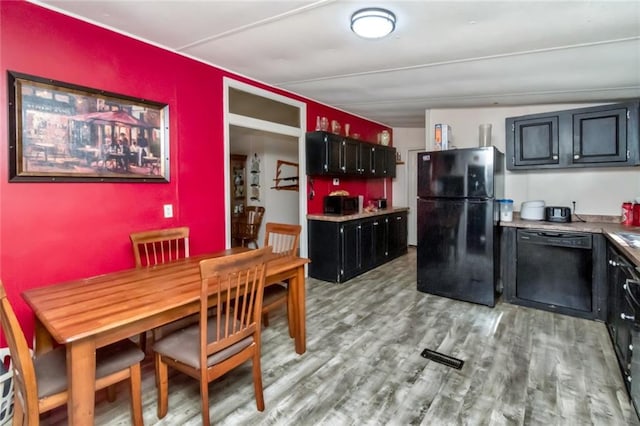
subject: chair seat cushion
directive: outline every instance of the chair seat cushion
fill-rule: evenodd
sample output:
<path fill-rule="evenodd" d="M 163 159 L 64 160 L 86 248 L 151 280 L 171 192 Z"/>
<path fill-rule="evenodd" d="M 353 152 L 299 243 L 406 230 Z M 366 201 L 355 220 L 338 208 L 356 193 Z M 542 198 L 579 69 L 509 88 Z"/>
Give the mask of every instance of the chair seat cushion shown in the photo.
<path fill-rule="evenodd" d="M 159 340 L 154 344 L 153 349 L 155 352 L 169 358 L 198 369 L 200 368 L 200 343 L 199 336 L 200 324 L 195 324 L 171 334 Z M 241 351 L 252 344 L 254 340 L 252 335 L 226 348 L 209 356 L 207 361 L 208 367 L 219 363 Z M 218 335 L 216 327 L 216 316 L 209 317 L 208 326 L 208 342 L 212 342 L 218 339 Z"/>
<path fill-rule="evenodd" d="M 273 284 L 268 286 L 264 288 L 263 302 L 263 306 L 269 305 L 274 302 L 286 297 L 288 292 L 287 286 L 283 283 L 279 283 L 277 284 Z"/>
<path fill-rule="evenodd" d="M 38 389 L 38 397 L 41 398 L 67 390 L 66 357 L 66 353 L 64 345 L 53 350 L 43 354 L 34 359 L 34 364 Z M 142 361 L 144 357 L 144 353 L 134 343 L 127 339 L 96 350 L 96 378 L 102 378 L 118 371 L 126 369 Z"/>

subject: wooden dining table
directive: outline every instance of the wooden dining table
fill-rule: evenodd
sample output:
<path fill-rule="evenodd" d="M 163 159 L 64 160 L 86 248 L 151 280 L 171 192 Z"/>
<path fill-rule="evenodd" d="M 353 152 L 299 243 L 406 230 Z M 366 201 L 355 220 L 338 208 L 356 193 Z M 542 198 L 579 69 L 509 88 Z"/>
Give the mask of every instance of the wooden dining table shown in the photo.
<path fill-rule="evenodd" d="M 227 250 L 187 258 L 151 267 L 129 269 L 78 280 L 27 290 L 21 295 L 35 313 L 35 355 L 51 349 L 57 343 L 66 346 L 69 395 L 68 402 L 68 419 L 70 425 L 93 425 L 95 394 L 95 349 L 199 312 L 200 278 L 199 262 L 204 259 L 229 255 L 249 250 L 243 246 Z M 265 286 L 289 280 L 289 296 L 292 302 L 293 329 L 296 353 L 302 354 L 306 351 L 305 298 L 305 284 L 304 267 L 310 260 L 298 257 L 273 257 L 267 264 Z"/>

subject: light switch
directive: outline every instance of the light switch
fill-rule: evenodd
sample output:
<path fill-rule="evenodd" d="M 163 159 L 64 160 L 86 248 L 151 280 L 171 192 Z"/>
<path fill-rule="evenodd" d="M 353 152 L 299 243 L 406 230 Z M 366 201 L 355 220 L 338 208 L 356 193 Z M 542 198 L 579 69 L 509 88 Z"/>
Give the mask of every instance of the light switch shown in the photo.
<path fill-rule="evenodd" d="M 172 204 L 166 204 L 162 207 L 164 207 L 164 218 L 172 218 L 173 216 L 173 209 Z"/>

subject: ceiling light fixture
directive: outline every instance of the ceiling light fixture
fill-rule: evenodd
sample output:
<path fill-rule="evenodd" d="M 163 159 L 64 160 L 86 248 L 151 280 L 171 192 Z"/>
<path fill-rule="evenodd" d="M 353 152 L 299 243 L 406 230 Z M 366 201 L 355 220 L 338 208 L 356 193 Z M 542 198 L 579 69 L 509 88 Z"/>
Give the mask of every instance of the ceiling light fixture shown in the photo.
<path fill-rule="evenodd" d="M 361 37 L 366 38 L 373 39 L 385 37 L 395 30 L 396 18 L 394 14 L 386 9 L 378 8 L 366 8 L 356 11 L 351 17 L 351 28 L 354 33 Z"/>

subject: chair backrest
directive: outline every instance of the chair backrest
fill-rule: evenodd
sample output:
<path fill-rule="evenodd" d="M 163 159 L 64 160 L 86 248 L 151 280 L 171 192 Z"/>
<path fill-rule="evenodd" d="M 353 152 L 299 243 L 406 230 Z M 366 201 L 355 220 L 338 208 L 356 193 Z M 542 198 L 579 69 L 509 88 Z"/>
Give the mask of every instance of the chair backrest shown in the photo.
<path fill-rule="evenodd" d="M 257 240 L 259 231 L 264 214 L 265 208 L 261 206 L 250 206 L 245 208 L 245 212 L 243 217 L 237 221 L 236 237 L 245 240 L 256 242 L 257 247 Z"/>
<path fill-rule="evenodd" d="M 38 393 L 35 369 L 29 348 L 26 339 L 12 307 L 7 297 L 5 289 L 0 281 L 0 319 L 11 356 L 11 364 L 13 373 L 14 391 L 17 397 L 16 400 L 23 405 L 23 409 L 26 419 L 37 419 L 39 415 L 38 402 Z"/>
<path fill-rule="evenodd" d="M 297 255 L 301 230 L 301 226 L 299 225 L 275 223 L 270 222 L 266 224 L 265 233 L 265 238 L 264 247 L 271 246 L 274 254 L 282 256 L 293 256 Z"/>
<path fill-rule="evenodd" d="M 263 293 L 267 261 L 271 255 L 271 248 L 267 247 L 232 255 L 202 260 L 200 264 L 201 280 L 200 309 L 200 366 L 207 365 L 206 360 L 208 356 L 232 345 L 253 334 L 255 343 L 260 346 L 260 325 Z M 215 328 L 208 326 L 208 304 L 211 298 L 216 305 L 217 315 L 209 321 L 214 321 Z"/>
<path fill-rule="evenodd" d="M 247 223 L 253 225 L 257 225 L 258 229 L 262 221 L 263 215 L 264 217 L 265 208 L 261 206 L 248 206 L 245 210 L 245 214 L 247 218 Z"/>
<path fill-rule="evenodd" d="M 189 227 L 179 227 L 131 233 L 130 237 L 132 244 L 136 267 L 151 266 L 182 258 L 189 258 Z"/>

